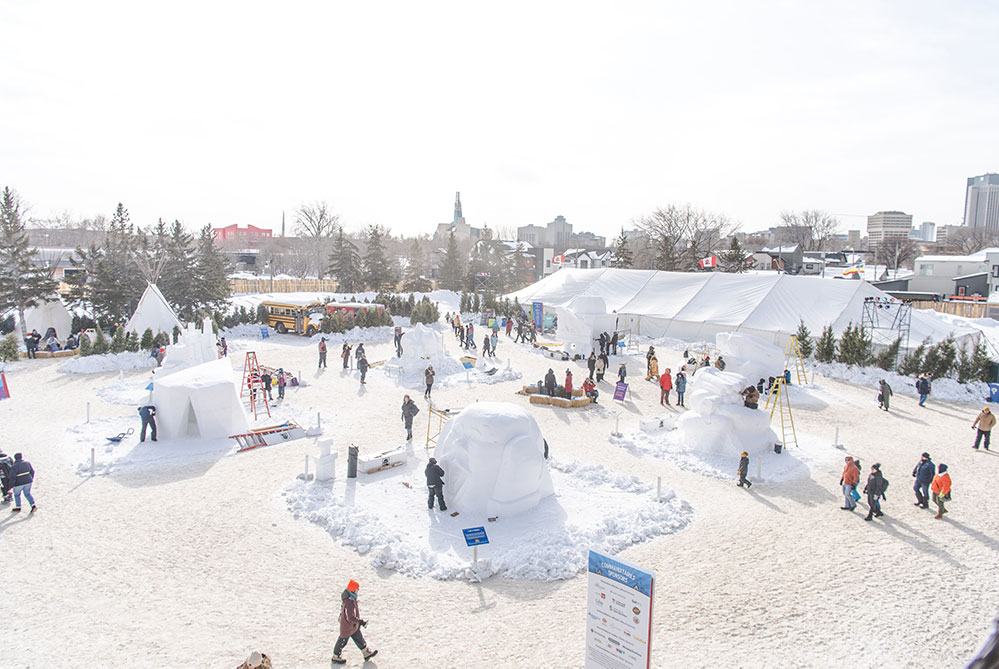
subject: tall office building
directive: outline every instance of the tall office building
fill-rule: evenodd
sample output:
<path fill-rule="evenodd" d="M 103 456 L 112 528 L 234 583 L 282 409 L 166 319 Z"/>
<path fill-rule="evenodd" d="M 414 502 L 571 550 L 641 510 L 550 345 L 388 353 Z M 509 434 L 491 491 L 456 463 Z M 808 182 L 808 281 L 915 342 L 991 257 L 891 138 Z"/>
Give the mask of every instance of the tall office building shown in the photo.
<path fill-rule="evenodd" d="M 869 246 L 874 247 L 881 243 L 884 239 L 896 237 L 901 238 L 908 238 L 912 229 L 912 216 L 899 211 L 882 211 L 868 217 L 867 229 Z"/>
<path fill-rule="evenodd" d="M 936 239 L 936 226 L 935 222 L 926 221 L 921 224 L 919 234 L 919 239 L 926 242 L 934 242 Z"/>
<path fill-rule="evenodd" d="M 983 228 L 995 232 L 999 232 L 999 174 L 988 173 L 980 176 L 968 178 L 967 184 L 964 225 L 975 228 Z"/>

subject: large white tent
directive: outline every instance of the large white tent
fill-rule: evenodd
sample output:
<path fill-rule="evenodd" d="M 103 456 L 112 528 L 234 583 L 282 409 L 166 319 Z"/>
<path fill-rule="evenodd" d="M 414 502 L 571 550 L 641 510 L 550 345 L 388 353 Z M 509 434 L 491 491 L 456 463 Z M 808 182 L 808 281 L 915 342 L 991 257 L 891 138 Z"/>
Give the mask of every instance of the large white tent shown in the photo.
<path fill-rule="evenodd" d="M 157 408 L 157 425 L 165 438 L 201 437 L 205 439 L 224 438 L 234 434 L 246 433 L 249 429 L 248 417 L 240 398 L 240 378 L 231 366 L 228 358 L 223 358 L 185 369 L 161 378 L 158 374 L 153 382 L 152 402 Z"/>
<path fill-rule="evenodd" d="M 49 327 L 55 328 L 57 338 L 64 339 L 69 335 L 72 325 L 72 315 L 61 300 L 57 297 L 54 299 L 40 304 L 36 307 L 25 309 L 25 324 L 28 332 L 34 329 L 44 336 Z"/>
<path fill-rule="evenodd" d="M 155 284 L 149 282 L 133 314 L 125 326 L 126 331 L 136 332 L 140 337 L 147 328 L 153 331 L 154 335 L 160 332 L 172 334 L 175 327 L 183 331 L 183 326 L 166 300 Z"/>
<path fill-rule="evenodd" d="M 606 268 L 602 269 L 563 269 L 540 281 L 510 295 L 526 306 L 538 300 L 547 307 L 571 308 L 571 302 L 582 295 L 603 298 L 609 312 L 617 313 L 617 328 L 652 337 L 671 337 L 688 341 L 712 341 L 718 332 L 744 332 L 782 346 L 803 321 L 815 337 L 829 324 L 838 336 L 849 324 L 861 325 L 865 298 L 878 297 L 886 316 L 899 307 L 886 293 L 863 281 L 849 281 L 771 273 L 757 274 L 733 274 L 718 272 L 674 272 Z M 957 341 L 976 339 L 977 330 L 951 324 L 931 313 L 912 310 L 909 343 L 914 347 L 924 340 L 939 341 L 953 333 Z"/>

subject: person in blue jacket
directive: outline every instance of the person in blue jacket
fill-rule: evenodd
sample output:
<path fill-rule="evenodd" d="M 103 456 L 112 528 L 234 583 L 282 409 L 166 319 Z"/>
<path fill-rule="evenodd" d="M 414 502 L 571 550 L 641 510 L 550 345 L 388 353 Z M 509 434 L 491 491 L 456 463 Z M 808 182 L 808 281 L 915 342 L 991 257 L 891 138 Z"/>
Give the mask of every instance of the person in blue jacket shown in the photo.
<path fill-rule="evenodd" d="M 14 513 L 21 511 L 21 497 L 22 493 L 31 506 L 31 513 L 34 513 L 37 509 L 31 490 L 33 479 L 35 473 L 30 463 L 22 458 L 22 453 L 15 453 L 14 458 L 14 464 L 11 469 L 11 475 L 15 505 L 11 512 Z"/>
<path fill-rule="evenodd" d="M 913 476 L 915 480 L 913 488 L 916 496 L 917 502 L 914 504 L 924 509 L 928 509 L 929 495 L 929 487 L 933 480 L 937 468 L 930 458 L 930 454 L 926 452 L 921 454 L 921 458 L 913 470 Z"/>
<path fill-rule="evenodd" d="M 153 442 L 157 442 L 157 429 L 155 420 L 156 408 L 152 405 L 146 405 L 138 409 L 142 422 L 140 433 L 140 443 L 145 441 L 147 427 L 151 427 L 151 438 Z"/>
<path fill-rule="evenodd" d="M 679 371 L 674 378 L 674 386 L 678 396 L 677 406 L 684 406 L 684 396 L 686 388 L 687 379 L 684 371 Z"/>

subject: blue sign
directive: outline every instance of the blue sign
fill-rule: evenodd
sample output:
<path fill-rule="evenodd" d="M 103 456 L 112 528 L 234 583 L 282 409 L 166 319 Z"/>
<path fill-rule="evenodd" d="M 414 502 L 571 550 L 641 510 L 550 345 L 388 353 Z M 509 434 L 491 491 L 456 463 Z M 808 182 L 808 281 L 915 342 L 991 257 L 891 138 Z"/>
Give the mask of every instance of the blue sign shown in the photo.
<path fill-rule="evenodd" d="M 990 395 L 990 400 L 993 402 L 999 402 L 999 384 L 995 383 L 989 383 Z"/>
<path fill-rule="evenodd" d="M 268 327 L 264 326 L 260 328 L 261 336 L 261 338 L 264 339 L 269 338 L 269 331 Z"/>
<path fill-rule="evenodd" d="M 484 527 L 462 529 L 467 546 L 470 547 L 489 543 L 489 541 Z"/>
<path fill-rule="evenodd" d="M 153 382 L 151 382 L 144 388 L 147 390 L 152 391 L 153 389 Z"/>
<path fill-rule="evenodd" d="M 538 328 L 543 328 L 543 302 L 532 302 L 532 313 L 534 325 Z"/>
<path fill-rule="evenodd" d="M 612 580 L 628 588 L 641 593 L 651 598 L 654 577 L 654 573 L 646 570 L 634 564 L 609 557 L 591 550 L 588 556 L 588 572 Z"/>

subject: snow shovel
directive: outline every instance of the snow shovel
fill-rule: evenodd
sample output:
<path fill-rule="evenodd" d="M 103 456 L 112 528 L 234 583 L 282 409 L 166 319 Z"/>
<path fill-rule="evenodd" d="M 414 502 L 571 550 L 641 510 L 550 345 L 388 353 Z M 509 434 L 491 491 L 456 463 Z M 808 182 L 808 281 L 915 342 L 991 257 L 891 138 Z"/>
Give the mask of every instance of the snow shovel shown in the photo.
<path fill-rule="evenodd" d="M 125 432 L 120 433 L 116 436 L 108 437 L 105 438 L 111 443 L 116 444 L 120 443 L 125 437 L 134 433 L 134 428 L 130 428 Z"/>

